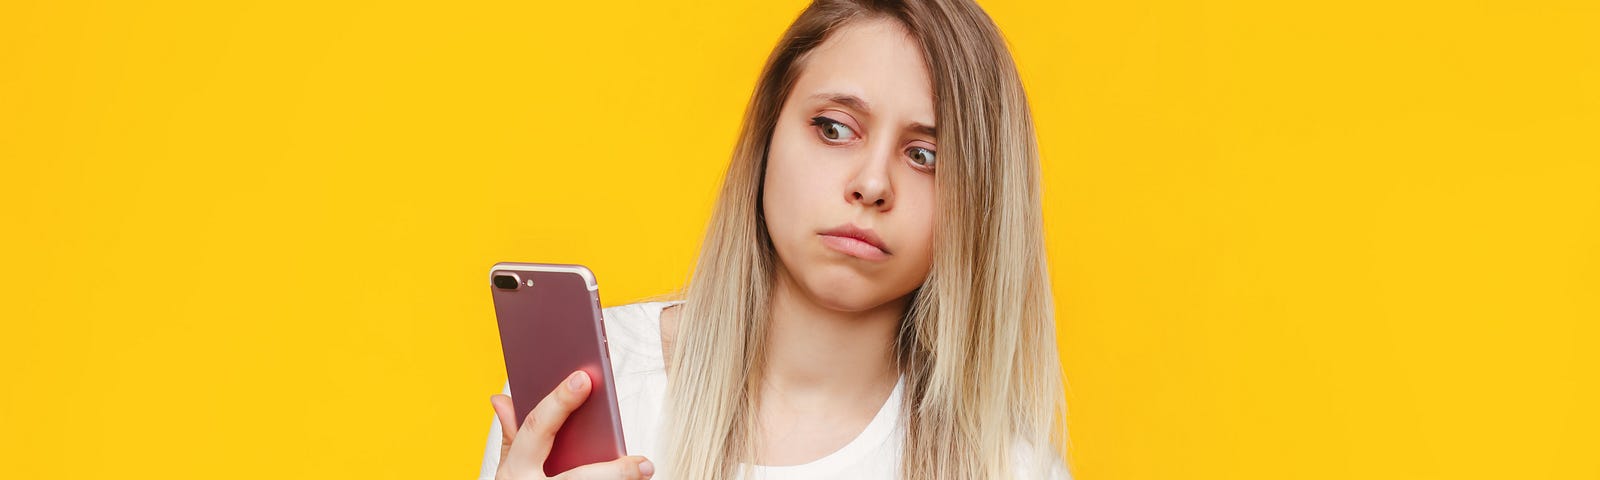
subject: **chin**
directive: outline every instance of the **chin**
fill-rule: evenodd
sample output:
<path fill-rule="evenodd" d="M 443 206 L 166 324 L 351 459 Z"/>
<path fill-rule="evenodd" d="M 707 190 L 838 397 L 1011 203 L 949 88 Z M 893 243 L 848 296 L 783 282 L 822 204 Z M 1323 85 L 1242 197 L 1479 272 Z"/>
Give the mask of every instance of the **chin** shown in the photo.
<path fill-rule="evenodd" d="M 828 265 L 806 275 L 800 280 L 818 304 L 832 310 L 848 312 L 863 312 L 883 305 L 899 297 L 883 290 L 884 286 L 878 281 L 862 275 L 853 269 L 840 265 Z"/>

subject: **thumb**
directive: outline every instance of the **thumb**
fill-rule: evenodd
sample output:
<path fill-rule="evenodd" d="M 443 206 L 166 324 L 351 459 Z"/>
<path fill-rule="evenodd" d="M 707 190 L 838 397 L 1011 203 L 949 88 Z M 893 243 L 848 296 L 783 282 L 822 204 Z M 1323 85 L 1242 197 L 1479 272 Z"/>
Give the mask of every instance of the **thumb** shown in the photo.
<path fill-rule="evenodd" d="M 500 426 L 502 436 L 500 448 L 502 461 L 508 452 L 518 426 L 515 421 L 514 405 L 511 397 L 503 394 L 496 394 L 491 396 L 490 400 Z"/>

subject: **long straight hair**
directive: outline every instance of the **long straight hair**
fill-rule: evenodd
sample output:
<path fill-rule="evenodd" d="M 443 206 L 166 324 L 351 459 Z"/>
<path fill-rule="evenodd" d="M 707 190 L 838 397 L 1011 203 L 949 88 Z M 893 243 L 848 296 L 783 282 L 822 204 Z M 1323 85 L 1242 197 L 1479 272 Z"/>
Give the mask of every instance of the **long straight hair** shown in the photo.
<path fill-rule="evenodd" d="M 741 131 L 688 286 L 673 346 L 663 434 L 665 479 L 731 479 L 740 463 L 753 458 L 754 409 L 763 363 L 776 254 L 762 217 L 761 192 L 769 145 L 780 111 L 811 51 L 843 25 L 869 18 L 897 19 L 918 42 L 934 85 L 940 163 L 935 174 L 939 214 L 931 272 L 914 293 L 894 344 L 898 367 L 906 380 L 901 418 L 906 430 L 901 473 L 904 478 L 974 479 L 1011 477 L 1013 462 L 1026 461 L 1042 476 L 1065 445 L 1065 405 L 1043 236 L 1038 153 L 1029 107 L 1013 60 L 993 21 L 972 1 L 816 0 L 801 13 L 771 52 L 748 104 Z"/>

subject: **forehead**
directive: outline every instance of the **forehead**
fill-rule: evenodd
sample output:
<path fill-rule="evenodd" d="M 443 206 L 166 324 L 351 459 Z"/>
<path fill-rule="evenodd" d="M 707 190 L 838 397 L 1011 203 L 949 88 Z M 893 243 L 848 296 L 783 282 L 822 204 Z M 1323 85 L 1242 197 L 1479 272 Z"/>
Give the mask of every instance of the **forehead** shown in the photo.
<path fill-rule="evenodd" d="M 801 99 L 820 92 L 854 95 L 867 101 L 872 107 L 874 114 L 893 115 L 932 125 L 935 111 L 931 80 L 919 46 L 899 22 L 888 19 L 871 19 L 850 22 L 842 26 L 808 54 L 790 98 Z"/>

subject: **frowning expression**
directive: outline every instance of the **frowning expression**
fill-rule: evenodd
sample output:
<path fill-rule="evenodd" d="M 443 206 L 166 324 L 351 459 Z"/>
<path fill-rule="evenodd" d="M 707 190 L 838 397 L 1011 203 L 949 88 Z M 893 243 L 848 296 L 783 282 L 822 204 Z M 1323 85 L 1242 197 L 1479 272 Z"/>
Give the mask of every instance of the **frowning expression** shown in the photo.
<path fill-rule="evenodd" d="M 806 293 L 825 307 L 847 311 L 867 310 L 907 295 L 923 282 L 931 268 L 935 220 L 936 112 L 930 78 L 917 42 L 899 22 L 886 19 L 859 20 L 838 28 L 797 66 L 800 73 L 781 110 L 769 146 L 763 189 L 763 214 L 783 268 Z"/>

